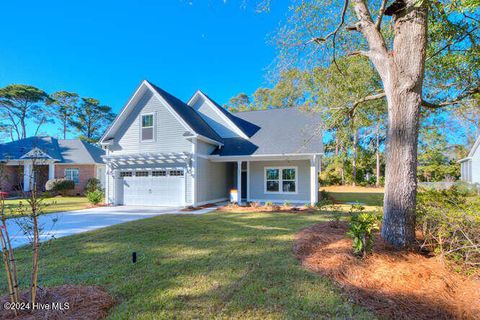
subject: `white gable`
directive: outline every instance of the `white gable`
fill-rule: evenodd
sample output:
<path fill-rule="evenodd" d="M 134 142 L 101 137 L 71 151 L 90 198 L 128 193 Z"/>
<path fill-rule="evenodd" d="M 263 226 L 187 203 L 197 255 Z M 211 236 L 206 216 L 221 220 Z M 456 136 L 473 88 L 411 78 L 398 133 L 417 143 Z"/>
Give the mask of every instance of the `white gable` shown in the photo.
<path fill-rule="evenodd" d="M 51 157 L 43 151 L 36 147 L 35 147 L 27 153 L 22 156 L 21 155 L 21 159 L 31 159 L 35 158 L 36 159 L 51 159 Z"/>
<path fill-rule="evenodd" d="M 247 139 L 249 138 L 224 114 L 200 91 L 197 91 L 187 104 L 195 109 L 208 124 L 213 129 L 223 138 L 228 138 L 241 137 Z"/>

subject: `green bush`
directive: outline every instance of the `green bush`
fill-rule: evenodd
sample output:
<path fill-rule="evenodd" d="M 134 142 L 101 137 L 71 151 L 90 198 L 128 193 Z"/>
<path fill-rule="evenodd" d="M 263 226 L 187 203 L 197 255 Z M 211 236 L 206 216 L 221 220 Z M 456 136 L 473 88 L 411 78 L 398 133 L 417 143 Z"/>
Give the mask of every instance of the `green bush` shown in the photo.
<path fill-rule="evenodd" d="M 85 186 L 84 191 L 85 194 L 98 190 L 102 191 L 102 188 L 100 180 L 96 178 L 89 178 Z"/>
<path fill-rule="evenodd" d="M 468 268 L 480 266 L 480 197 L 476 196 L 472 196 L 462 188 L 453 187 L 448 190 L 425 190 L 419 193 L 417 197 L 417 228 L 423 233 L 423 241 L 422 246 L 434 252 L 443 256 L 450 261 L 455 262 Z"/>
<path fill-rule="evenodd" d="M 370 252 L 373 246 L 374 241 L 374 237 L 373 232 L 379 229 L 379 223 L 377 215 L 372 213 L 362 212 L 364 207 L 359 211 L 352 212 L 355 210 L 354 205 L 351 210 L 352 214 L 350 218 L 349 231 L 348 229 L 347 235 L 353 239 L 353 245 L 354 253 L 365 257 L 369 251 Z"/>
<path fill-rule="evenodd" d="M 104 193 L 100 190 L 96 190 L 88 192 L 86 194 L 88 201 L 94 205 L 96 205 L 103 201 L 104 197 Z"/>
<path fill-rule="evenodd" d="M 61 194 L 62 196 L 66 196 L 68 191 L 74 189 L 75 185 L 74 181 L 63 178 L 55 178 L 57 179 L 52 179 L 47 181 L 45 187 L 46 191 L 55 192 Z"/>
<path fill-rule="evenodd" d="M 292 203 L 289 201 L 285 201 L 283 204 L 283 206 L 288 208 L 292 207 Z"/>
<path fill-rule="evenodd" d="M 273 206 L 273 202 L 269 201 L 267 201 L 266 203 L 265 201 L 265 206 L 269 207 Z"/>
<path fill-rule="evenodd" d="M 328 199 L 326 200 L 330 199 L 328 192 L 324 190 L 321 190 L 319 194 L 319 200 Z"/>
<path fill-rule="evenodd" d="M 319 210 L 321 210 L 327 206 L 331 205 L 333 202 L 331 200 L 327 199 L 320 199 L 319 201 L 315 203 L 315 207 Z"/>

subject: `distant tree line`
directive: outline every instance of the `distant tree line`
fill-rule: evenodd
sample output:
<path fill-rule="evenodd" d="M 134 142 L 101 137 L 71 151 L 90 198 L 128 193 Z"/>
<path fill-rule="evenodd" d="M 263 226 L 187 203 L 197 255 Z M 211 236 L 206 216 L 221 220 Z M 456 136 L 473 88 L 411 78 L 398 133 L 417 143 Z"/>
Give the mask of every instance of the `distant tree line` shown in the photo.
<path fill-rule="evenodd" d="M 323 159 L 321 179 L 324 184 L 383 185 L 385 169 L 385 152 L 387 121 L 387 102 L 383 99 L 374 99 L 364 102 L 362 98 L 382 91 L 381 83 L 378 75 L 367 61 L 358 57 L 346 57 L 337 59 L 336 63 L 326 67 L 318 67 L 303 71 L 296 68 L 281 72 L 270 88 L 264 87 L 259 88 L 250 96 L 243 92 L 231 98 L 224 107 L 233 112 L 240 112 L 276 108 L 298 107 L 307 111 L 320 112 L 323 117 L 323 128 L 325 132 L 325 155 Z M 418 148 L 419 152 L 417 174 L 419 181 L 435 181 L 454 180 L 460 177 L 460 166 L 455 161 L 467 155 L 469 147 L 479 132 L 479 105 L 466 103 L 460 107 L 450 110 L 423 110 L 421 116 L 421 125 Z M 447 137 L 457 132 L 458 143 L 453 143 Z"/>
<path fill-rule="evenodd" d="M 48 124 L 53 125 L 59 125 L 61 137 L 66 139 L 69 134 L 91 143 L 97 143 L 105 128 L 113 119 L 115 115 L 110 107 L 102 104 L 99 100 L 88 97 L 80 97 L 77 93 L 65 91 L 59 91 L 49 94 L 42 90 L 33 86 L 18 84 L 12 84 L 0 89 L 0 135 L 13 141 L 40 134 L 43 127 Z"/>

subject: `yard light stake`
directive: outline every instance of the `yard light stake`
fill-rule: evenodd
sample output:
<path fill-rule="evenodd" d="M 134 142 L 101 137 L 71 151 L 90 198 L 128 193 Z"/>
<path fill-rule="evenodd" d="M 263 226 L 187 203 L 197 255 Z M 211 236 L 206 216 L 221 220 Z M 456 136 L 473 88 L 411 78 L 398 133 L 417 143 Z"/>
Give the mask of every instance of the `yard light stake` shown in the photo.
<path fill-rule="evenodd" d="M 137 261 L 137 253 L 136 252 L 132 252 L 132 263 L 136 263 Z"/>

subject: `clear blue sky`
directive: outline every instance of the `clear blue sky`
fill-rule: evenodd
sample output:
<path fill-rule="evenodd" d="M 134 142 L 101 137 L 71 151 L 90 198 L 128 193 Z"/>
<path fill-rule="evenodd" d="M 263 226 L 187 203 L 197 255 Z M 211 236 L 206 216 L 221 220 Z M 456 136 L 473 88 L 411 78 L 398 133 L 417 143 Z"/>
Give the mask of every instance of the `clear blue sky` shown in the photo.
<path fill-rule="evenodd" d="M 191 0 L 132 0 L 128 1 L 96 0 L 29 1 L 3 1 L 0 23 L 3 44 L 0 50 L 0 86 L 17 83 L 34 85 L 50 93 L 59 90 L 74 91 L 85 97 L 94 97 L 111 106 L 117 113 L 142 79 L 147 79 L 182 99 L 187 100 L 199 87 L 222 104 L 239 92 L 251 93 L 261 85 L 266 85 L 265 70 L 275 57 L 275 48 L 268 44 L 269 34 L 274 32 L 286 14 L 289 1 L 273 1 L 271 13 L 255 13 L 255 0 Z M 248 3 L 247 8 L 241 8 L 244 2 Z"/>

